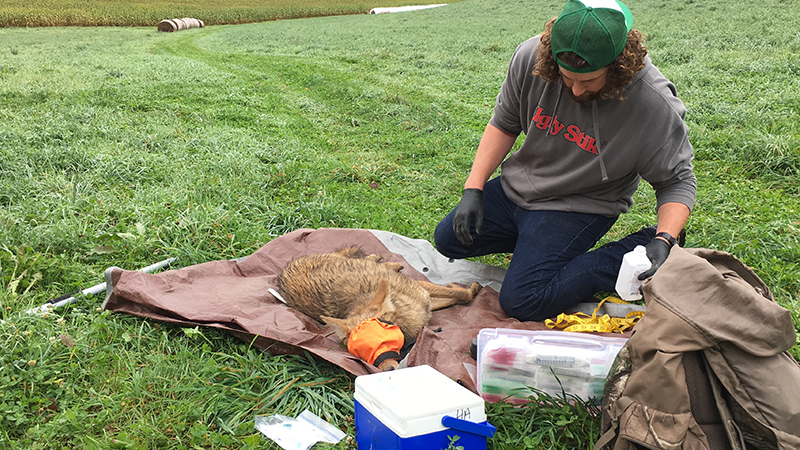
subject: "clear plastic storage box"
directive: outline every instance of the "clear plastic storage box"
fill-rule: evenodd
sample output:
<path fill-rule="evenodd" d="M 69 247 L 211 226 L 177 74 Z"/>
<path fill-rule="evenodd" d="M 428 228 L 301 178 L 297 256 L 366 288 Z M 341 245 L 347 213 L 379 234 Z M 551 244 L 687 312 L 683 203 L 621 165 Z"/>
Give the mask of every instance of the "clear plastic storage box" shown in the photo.
<path fill-rule="evenodd" d="M 531 396 L 537 397 L 535 389 L 554 396 L 560 396 L 562 392 L 587 400 L 591 398 L 602 398 L 605 379 L 618 352 L 627 341 L 627 337 L 613 337 L 561 331 L 535 331 L 488 328 L 480 331 L 478 338 L 477 375 L 480 394 L 486 401 L 493 402 L 504 400 L 514 403 L 528 402 Z"/>

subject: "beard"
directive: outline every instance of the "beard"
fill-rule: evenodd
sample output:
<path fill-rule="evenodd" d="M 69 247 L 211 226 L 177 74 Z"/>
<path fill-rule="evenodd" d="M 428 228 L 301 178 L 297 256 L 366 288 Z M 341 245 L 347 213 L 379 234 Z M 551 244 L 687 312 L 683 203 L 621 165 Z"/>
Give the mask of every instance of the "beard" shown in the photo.
<path fill-rule="evenodd" d="M 595 100 L 602 98 L 602 97 L 611 90 L 607 83 L 605 86 L 598 91 L 594 92 L 585 92 L 579 96 L 575 96 L 570 88 L 566 89 L 571 99 L 576 102 L 582 104 L 590 103 Z"/>

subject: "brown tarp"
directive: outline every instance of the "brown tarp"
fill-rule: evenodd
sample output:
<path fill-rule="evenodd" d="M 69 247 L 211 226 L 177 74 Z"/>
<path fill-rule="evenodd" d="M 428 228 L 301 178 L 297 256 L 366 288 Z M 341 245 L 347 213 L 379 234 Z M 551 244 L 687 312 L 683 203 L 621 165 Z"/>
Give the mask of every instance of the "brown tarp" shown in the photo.
<path fill-rule="evenodd" d="M 204 326 L 227 330 L 237 337 L 273 354 L 301 353 L 305 351 L 339 366 L 353 375 L 373 374 L 378 369 L 346 351 L 331 330 L 277 300 L 267 289 L 277 289 L 276 280 L 284 265 L 292 259 L 306 254 L 331 252 L 349 245 L 357 245 L 367 252 L 382 255 L 385 261 L 404 264 L 404 273 L 413 278 L 442 284 L 447 281 L 448 270 L 437 270 L 438 257 L 445 261 L 444 265 L 472 264 L 477 273 L 491 267 L 469 262 L 453 262 L 437 254 L 404 255 L 390 251 L 384 243 L 399 235 L 360 229 L 300 229 L 272 240 L 254 253 L 240 261 L 228 260 L 209 262 L 156 274 L 112 268 L 106 270 L 107 294 L 103 307 L 110 310 L 189 327 Z M 483 328 L 504 328 L 534 330 L 548 329 L 540 322 L 521 322 L 505 315 L 498 304 L 498 291 L 480 275 L 473 279 L 485 285 L 471 305 L 457 306 L 434 312 L 430 323 L 421 333 L 406 360 L 408 366 L 427 364 L 476 392 L 475 384 L 467 367 L 476 365 L 469 352 L 470 343 Z M 417 265 L 427 276 L 408 263 L 407 259 L 424 260 L 435 258 L 429 265 Z M 466 283 L 462 269 L 460 275 L 448 281 Z"/>

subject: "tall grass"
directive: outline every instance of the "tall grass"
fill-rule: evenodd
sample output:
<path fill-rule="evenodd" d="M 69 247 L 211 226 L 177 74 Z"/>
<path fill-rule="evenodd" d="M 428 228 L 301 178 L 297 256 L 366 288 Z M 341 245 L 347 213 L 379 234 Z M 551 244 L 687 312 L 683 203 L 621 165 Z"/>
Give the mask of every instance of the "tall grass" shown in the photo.
<path fill-rule="evenodd" d="M 100 299 L 83 299 L 78 306 L 41 317 L 22 313 L 58 295 L 101 282 L 105 267 L 139 268 L 173 255 L 184 265 L 246 256 L 274 237 L 300 227 L 348 227 L 382 229 L 429 240 L 436 224 L 456 203 L 515 45 L 540 31 L 545 20 L 559 13 L 562 1 L 472 0 L 439 8 L 403 14 L 326 17 L 160 33 L 153 28 L 80 28 L 0 29 L 0 320 L 0 448 L 276 448 L 253 431 L 254 414 L 298 415 L 306 407 L 352 434 L 352 379 L 339 369 L 304 358 L 268 356 L 229 336 L 210 330 L 192 330 L 96 311 Z M 630 1 L 638 28 L 646 32 L 653 62 L 674 82 L 687 108 L 698 183 L 698 201 L 688 226 L 688 245 L 729 251 L 757 271 L 800 324 L 800 212 L 798 162 L 800 18 L 788 9 L 750 0 L 736 3 Z M 570 415 L 544 415 L 534 407 L 518 415 L 493 404 L 490 419 L 503 427 L 490 444 L 493 448 L 587 448 L 597 419 L 590 414 L 573 424 L 577 439 L 559 439 Z M 607 239 L 614 239 L 655 221 L 652 190 L 643 184 L 633 210 L 622 217 Z M 348 440 L 337 448 L 354 448 Z"/>
<path fill-rule="evenodd" d="M 175 1 L 153 0 L 142 1 L 70 0 L 0 0 L 0 27 L 84 26 L 157 26 L 162 19 L 193 17 L 204 21 L 205 25 L 235 24 L 348 14 L 365 14 L 375 7 L 384 7 L 429 4 L 423 0 L 383 0 L 378 2 L 359 0 L 272 0 L 268 1 L 246 0 L 223 1 L 213 0 Z"/>

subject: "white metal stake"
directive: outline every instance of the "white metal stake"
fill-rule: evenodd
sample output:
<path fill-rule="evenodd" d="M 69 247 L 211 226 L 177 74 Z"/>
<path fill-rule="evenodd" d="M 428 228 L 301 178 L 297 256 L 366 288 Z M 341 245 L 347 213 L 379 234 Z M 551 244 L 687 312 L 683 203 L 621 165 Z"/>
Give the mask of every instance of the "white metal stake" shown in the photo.
<path fill-rule="evenodd" d="M 77 294 L 60 300 L 56 299 L 50 301 L 38 307 L 26 311 L 26 313 L 43 313 L 55 308 L 61 307 L 75 302 L 80 297 L 91 294 L 93 295 L 105 291 L 108 283 L 104 282 L 81 291 Z M 138 270 L 141 272 L 149 273 L 168 266 L 178 259 L 176 258 L 170 258 L 148 266 Z"/>

